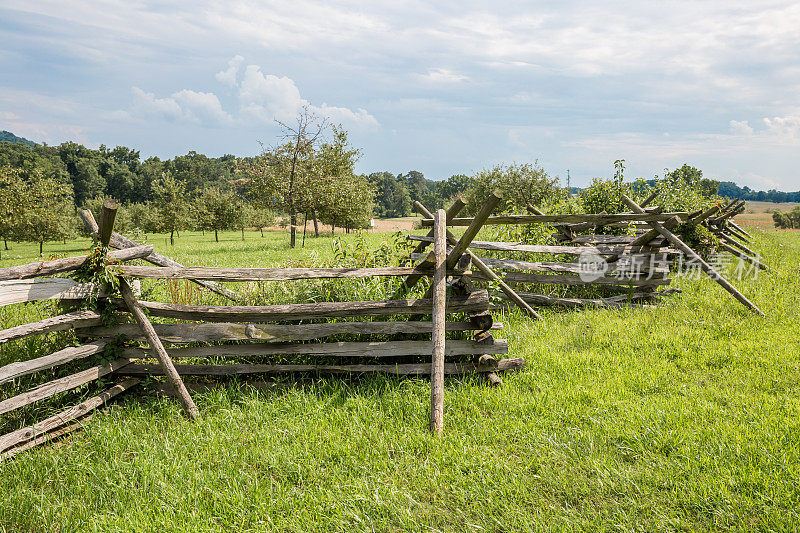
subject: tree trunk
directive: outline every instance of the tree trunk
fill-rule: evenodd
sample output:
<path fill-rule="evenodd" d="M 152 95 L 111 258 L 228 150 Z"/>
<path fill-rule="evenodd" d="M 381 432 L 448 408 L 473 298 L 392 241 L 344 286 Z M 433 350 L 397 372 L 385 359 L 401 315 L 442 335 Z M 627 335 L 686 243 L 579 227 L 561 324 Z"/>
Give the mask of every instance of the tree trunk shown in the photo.
<path fill-rule="evenodd" d="M 4 242 L 5 250 L 8 251 L 9 249 L 8 245 L 8 241 L 6 237 L 3 238 Z"/>
<path fill-rule="evenodd" d="M 215 240 L 218 244 L 219 241 L 218 236 L 218 231 L 215 227 L 214 231 L 215 235 Z"/>
<path fill-rule="evenodd" d="M 174 246 L 174 235 L 175 231 L 173 230 L 170 235 L 170 245 L 173 246 Z"/>
<path fill-rule="evenodd" d="M 292 212 L 290 218 L 290 247 L 295 249 L 296 245 L 296 233 L 297 217 L 297 213 Z"/>
<path fill-rule="evenodd" d="M 40 247 L 39 245 L 40 252 L 40 256 L 42 256 L 43 252 L 43 241 L 40 241 L 39 243 Z"/>
<path fill-rule="evenodd" d="M 260 227 L 260 230 L 262 238 L 264 237 L 263 227 Z"/>
<path fill-rule="evenodd" d="M 242 241 L 245 241 L 244 226 L 242 226 L 241 231 L 242 237 Z"/>
<path fill-rule="evenodd" d="M 317 216 L 316 212 L 316 208 L 312 210 L 312 215 L 314 227 L 315 237 L 319 237 L 319 229 Z"/>

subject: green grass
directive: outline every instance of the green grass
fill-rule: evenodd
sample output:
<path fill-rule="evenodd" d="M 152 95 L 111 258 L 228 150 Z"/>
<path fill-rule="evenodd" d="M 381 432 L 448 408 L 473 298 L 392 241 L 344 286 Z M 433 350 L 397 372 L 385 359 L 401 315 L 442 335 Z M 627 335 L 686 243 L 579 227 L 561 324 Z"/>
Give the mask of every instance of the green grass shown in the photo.
<path fill-rule="evenodd" d="M 677 280 L 684 292 L 651 309 L 545 312 L 545 320 L 537 323 L 512 312 L 503 318 L 512 356 L 526 357 L 526 370 L 504 376 L 504 387 L 490 390 L 479 379 L 447 380 L 444 434 L 440 439 L 427 434 L 430 385 L 424 380 L 385 377 L 283 380 L 272 391 L 256 390 L 239 383 L 194 395 L 204 417 L 197 423 L 187 423 L 175 401 L 129 395 L 92 421 L 85 431 L 59 444 L 29 452 L 0 465 L 0 531 L 438 531 L 572 529 L 633 530 L 795 530 L 800 522 L 800 325 L 800 233 L 758 231 L 756 247 L 774 270 L 735 284 L 768 315 L 757 318 L 710 280 Z M 194 235 L 178 240 L 173 251 L 154 239 L 159 250 L 187 264 L 269 266 L 286 262 L 285 235 L 266 237 L 227 235 L 219 245 Z M 293 257 L 329 259 L 331 239 L 311 240 Z M 20 318 L 19 311 L 4 311 L 3 323 Z M 26 250 L 15 243 L 13 253 Z"/>

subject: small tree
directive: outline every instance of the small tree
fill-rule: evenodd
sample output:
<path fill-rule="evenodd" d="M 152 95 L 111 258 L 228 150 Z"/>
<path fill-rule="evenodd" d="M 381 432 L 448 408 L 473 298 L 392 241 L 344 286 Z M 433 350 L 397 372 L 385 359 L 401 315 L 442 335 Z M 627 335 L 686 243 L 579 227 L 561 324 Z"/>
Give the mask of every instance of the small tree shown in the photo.
<path fill-rule="evenodd" d="M 241 210 L 240 201 L 233 192 L 221 191 L 217 187 L 213 187 L 205 190 L 198 200 L 197 205 L 197 213 L 198 227 L 204 230 L 214 231 L 215 241 L 219 243 L 218 232 L 230 229 L 237 227 Z"/>
<path fill-rule="evenodd" d="M 176 179 L 171 173 L 162 173 L 161 178 L 155 181 L 152 186 L 157 217 L 156 222 L 158 229 L 170 233 L 170 244 L 174 246 L 174 236 L 175 232 L 187 227 L 187 218 L 189 204 L 186 197 L 185 183 Z"/>
<path fill-rule="evenodd" d="M 3 240 L 5 250 L 8 250 L 8 240 L 12 239 L 17 231 L 23 214 L 24 183 L 17 169 L 13 169 L 9 167 L 0 167 L 0 236 Z"/>
<path fill-rule="evenodd" d="M 23 187 L 23 193 L 17 201 L 23 203 L 23 213 L 18 228 L 19 237 L 26 242 L 39 242 L 39 252 L 42 256 L 44 242 L 64 239 L 71 235 L 73 223 L 72 217 L 74 210 L 71 187 L 67 184 L 48 178 L 42 178 L 37 175 Z"/>
<path fill-rule="evenodd" d="M 543 201 L 560 198 L 564 193 L 558 186 L 558 179 L 550 177 L 538 163 L 530 164 L 520 164 L 514 163 L 510 165 L 498 165 L 491 169 L 486 169 L 474 175 L 471 188 L 467 194 L 469 201 L 466 209 L 473 213 L 482 206 L 485 201 L 495 189 L 499 189 L 503 195 L 505 204 L 504 209 L 520 212 L 525 212 L 528 205 L 539 206 Z"/>
<path fill-rule="evenodd" d="M 261 231 L 261 236 L 264 237 L 264 228 L 274 225 L 275 221 L 274 213 L 268 209 L 260 207 L 250 206 L 250 224 Z"/>

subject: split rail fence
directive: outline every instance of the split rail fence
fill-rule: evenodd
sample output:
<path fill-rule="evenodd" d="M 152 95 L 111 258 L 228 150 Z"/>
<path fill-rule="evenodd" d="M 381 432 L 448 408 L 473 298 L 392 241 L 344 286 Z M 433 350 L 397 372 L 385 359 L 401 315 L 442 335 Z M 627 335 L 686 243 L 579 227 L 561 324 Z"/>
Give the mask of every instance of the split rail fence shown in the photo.
<path fill-rule="evenodd" d="M 494 358 L 508 353 L 508 343 L 491 335 L 503 325 L 492 321 L 487 290 L 445 291 L 448 276 L 457 279 L 470 273 L 458 266 L 462 256 L 497 202 L 489 201 L 464 235 L 447 252 L 446 212 L 434 216 L 434 250 L 416 267 L 350 268 L 221 268 L 185 267 L 112 231 L 117 203 L 106 200 L 98 224 L 87 210 L 80 215 L 102 246 L 118 248 L 106 256 L 114 262 L 122 299 L 104 298 L 106 288 L 52 275 L 74 272 L 86 264 L 86 255 L 0 269 L 0 306 L 49 299 L 78 305 L 94 295 L 125 323 L 105 325 L 99 311 L 81 309 L 0 331 L 0 344 L 56 331 L 75 330 L 83 344 L 0 367 L 0 385 L 77 361 L 93 361 L 89 367 L 77 373 L 58 378 L 8 398 L 0 396 L 0 416 L 102 378 L 116 380 L 115 384 L 101 393 L 45 419 L 0 436 L 0 457 L 7 457 L 80 428 L 94 410 L 116 396 L 138 385 L 145 376 L 164 375 L 191 420 L 200 415 L 181 376 L 221 376 L 308 372 L 341 374 L 372 373 L 432 376 L 431 431 L 440 432 L 443 426 L 444 375 L 483 373 L 491 384 L 500 384 L 498 372 L 523 368 L 523 358 Z M 285 281 L 315 279 L 365 278 L 379 276 L 402 276 L 404 292 L 424 278 L 432 280 L 430 293 L 423 298 L 368 301 L 300 303 L 277 305 L 191 305 L 138 300 L 131 287 L 133 279 L 187 279 L 232 300 L 238 300 L 237 294 L 219 283 L 231 281 Z M 328 362 L 264 364 L 174 364 L 174 359 L 257 357 L 286 359 L 295 356 L 324 358 Z M 133 345 L 114 348 L 116 358 L 111 362 L 96 363 L 121 334 L 130 342 L 146 342 L 146 348 Z M 389 336 L 393 340 L 332 342 L 325 340 L 336 335 Z M 446 339 L 447 332 L 466 332 L 474 336 L 468 340 Z M 149 317 L 180 319 L 180 323 L 152 324 Z M 156 266 L 128 265 L 134 259 L 146 260 Z"/>

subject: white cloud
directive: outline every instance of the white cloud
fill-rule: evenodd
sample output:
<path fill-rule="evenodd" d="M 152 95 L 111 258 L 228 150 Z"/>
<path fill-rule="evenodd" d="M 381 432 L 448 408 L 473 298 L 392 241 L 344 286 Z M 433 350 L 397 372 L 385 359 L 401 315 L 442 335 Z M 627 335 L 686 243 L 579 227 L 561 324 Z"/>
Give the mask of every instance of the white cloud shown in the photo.
<path fill-rule="evenodd" d="M 788 142 L 800 142 L 800 115 L 788 115 L 783 117 L 764 118 L 763 121 L 767 127 L 767 131 L 770 135 L 774 136 L 783 141 Z"/>
<path fill-rule="evenodd" d="M 450 84 L 469 80 L 469 77 L 455 72 L 449 69 L 439 68 L 432 69 L 428 69 L 427 74 L 421 75 L 422 74 L 416 75 L 421 79 L 428 82 Z"/>
<path fill-rule="evenodd" d="M 0 120 L 16 120 L 20 118 L 19 115 L 16 114 L 12 112 L 4 112 L 0 111 Z"/>
<path fill-rule="evenodd" d="M 748 121 L 742 121 L 730 120 L 729 124 L 731 132 L 735 134 L 746 135 L 750 135 L 754 132 L 753 128 L 749 125 Z"/>
<path fill-rule="evenodd" d="M 270 74 L 263 74 L 257 65 L 248 65 L 245 70 L 238 95 L 240 103 L 240 113 L 243 118 L 254 118 L 258 120 L 270 122 L 274 119 L 284 121 L 292 120 L 301 107 L 309 103 L 300 96 L 299 90 L 293 80 L 287 77 L 280 77 Z"/>
<path fill-rule="evenodd" d="M 162 118 L 168 121 L 185 121 L 212 126 L 224 125 L 233 121 L 232 117 L 223 110 L 220 101 L 214 93 L 199 92 L 186 89 L 177 92 L 166 98 L 158 98 L 152 93 L 148 93 L 137 87 L 132 87 L 133 101 L 132 110 L 134 114 L 150 117 Z"/>
<path fill-rule="evenodd" d="M 218 72 L 215 76 L 216 79 L 222 83 L 232 87 L 238 86 L 237 77 L 240 67 L 244 60 L 244 57 L 240 55 L 235 55 L 228 63 L 228 69 Z"/>

